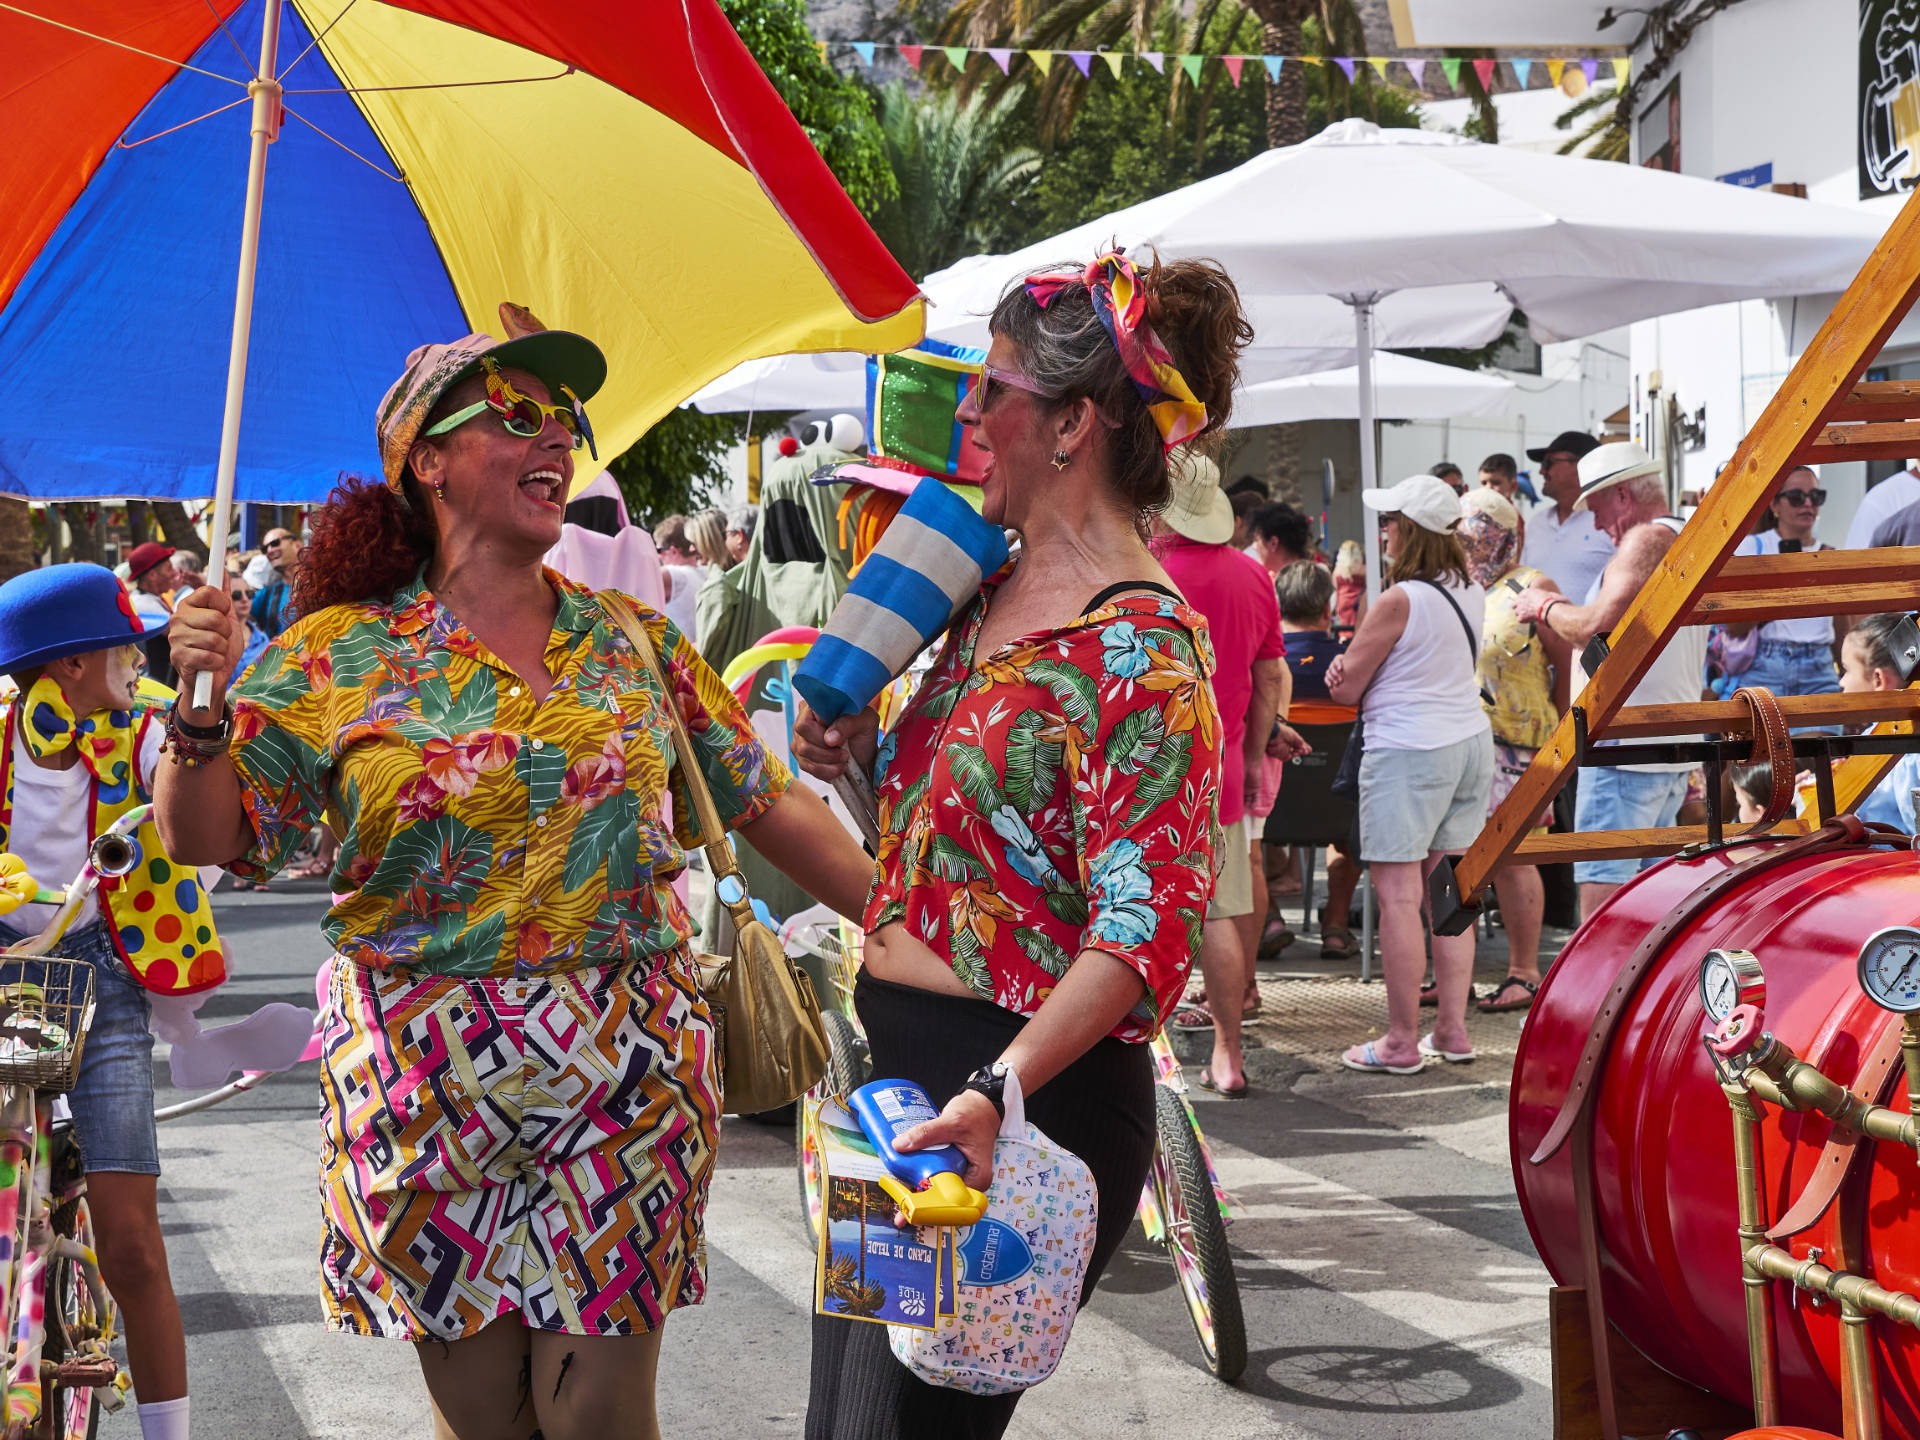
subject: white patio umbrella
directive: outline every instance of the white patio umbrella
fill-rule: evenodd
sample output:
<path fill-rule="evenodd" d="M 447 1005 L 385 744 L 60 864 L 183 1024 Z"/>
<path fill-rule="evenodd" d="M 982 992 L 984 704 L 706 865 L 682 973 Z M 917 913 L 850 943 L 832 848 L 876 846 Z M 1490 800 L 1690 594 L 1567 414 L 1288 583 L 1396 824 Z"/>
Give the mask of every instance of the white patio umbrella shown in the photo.
<path fill-rule="evenodd" d="M 1346 309 L 1358 358 L 1363 485 L 1377 483 L 1370 376 L 1375 347 L 1484 343 L 1412 334 L 1398 307 L 1434 300 L 1425 287 L 1497 286 L 1503 300 L 1524 310 L 1536 339 L 1568 339 L 1652 316 L 1733 300 L 1834 292 L 1845 289 L 1879 238 L 1886 217 L 1634 166 L 1490 146 L 1456 136 L 1345 120 L 1300 145 L 1265 152 L 1230 171 L 1087 223 L 989 265 L 967 262 L 927 279 L 930 333 L 948 339 L 991 296 L 1040 263 L 1086 258 L 1113 241 L 1139 260 L 1155 249 L 1164 258 L 1214 258 L 1234 276 L 1267 343 L 1322 344 L 1261 327 L 1258 308 L 1285 296 L 1335 297 Z M 1369 577 L 1377 574 L 1377 533 L 1368 525 Z"/>
<path fill-rule="evenodd" d="M 1374 409 L 1381 418 L 1415 420 L 1450 419 L 1498 414 L 1516 390 L 1514 382 L 1500 376 L 1432 362 L 1390 352 L 1376 354 L 1372 377 Z M 1247 385 L 1236 395 L 1231 420 L 1233 429 L 1319 419 L 1355 419 L 1360 415 L 1361 379 L 1358 365 Z"/>

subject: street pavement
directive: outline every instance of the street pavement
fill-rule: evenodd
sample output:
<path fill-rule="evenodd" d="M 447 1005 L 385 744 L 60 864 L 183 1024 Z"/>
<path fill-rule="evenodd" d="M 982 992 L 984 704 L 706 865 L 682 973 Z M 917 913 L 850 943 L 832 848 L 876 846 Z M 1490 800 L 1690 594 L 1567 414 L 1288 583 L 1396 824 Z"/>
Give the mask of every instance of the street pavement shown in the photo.
<path fill-rule="evenodd" d="M 1248 1062 L 1256 1094 L 1234 1103 L 1195 1090 L 1196 1109 L 1239 1208 L 1230 1232 L 1249 1333 L 1249 1370 L 1234 1387 L 1207 1375 L 1167 1259 L 1135 1231 L 1080 1319 L 1059 1372 L 1024 1399 L 1012 1436 L 1111 1438 L 1153 1430 L 1214 1440 L 1368 1436 L 1535 1440 L 1549 1432 L 1546 1275 L 1524 1230 L 1506 1160 L 1505 1103 L 1515 1017 L 1476 1021 L 1477 1065 L 1436 1067 L 1416 1077 L 1359 1076 L 1332 1067 L 1316 1035 L 1344 1023 L 1361 1040 L 1385 1021 L 1381 987 L 1303 977 L 1329 972 L 1305 941 L 1261 974 L 1266 1006 Z M 161 1218 L 189 1339 L 195 1434 L 205 1440 L 428 1437 L 432 1429 L 410 1346 L 325 1332 L 318 1295 L 317 1087 L 312 1063 L 231 1102 L 162 1127 Z M 674 1315 L 666 1333 L 660 1382 L 664 1434 L 746 1440 L 802 1433 L 813 1269 L 799 1208 L 790 1130 L 728 1119 L 709 1209 L 709 1294 L 704 1306 Z M 273 998 L 311 1005 L 325 899 L 317 884 L 292 884 L 262 895 L 217 893 L 222 930 L 235 949 L 237 978 L 209 1000 L 203 1020 L 231 1019 Z M 103 1423 L 106 1440 L 138 1434 L 131 1409 Z M 1483 943 L 1482 975 L 1503 973 L 1499 939 Z M 159 1061 L 160 1104 L 176 1099 Z"/>

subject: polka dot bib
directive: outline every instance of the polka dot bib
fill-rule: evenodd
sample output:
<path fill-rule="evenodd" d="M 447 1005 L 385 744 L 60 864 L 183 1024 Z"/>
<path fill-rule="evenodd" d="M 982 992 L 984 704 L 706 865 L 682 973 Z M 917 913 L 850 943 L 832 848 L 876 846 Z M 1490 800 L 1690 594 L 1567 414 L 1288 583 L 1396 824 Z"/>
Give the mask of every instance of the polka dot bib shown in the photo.
<path fill-rule="evenodd" d="M 97 896 L 117 952 L 140 983 L 158 994 L 184 995 L 216 987 L 226 979 L 225 953 L 214 928 L 210 902 L 193 868 L 175 865 L 167 858 L 151 816 L 134 832 L 140 855 L 135 870 L 117 880 L 102 880 Z M 28 733 L 42 739 L 64 719 L 71 725 L 81 762 L 92 776 L 87 834 L 90 842 L 133 807 L 152 801 L 136 764 L 142 741 L 155 716 L 115 710 L 99 712 L 75 724 L 69 715 L 40 715 Z M 0 812 L 0 850 L 7 849 L 13 814 L 13 753 L 22 705 L 9 707 L 0 741 L 0 792 L 5 794 Z M 72 877 L 43 877 L 43 883 L 61 884 Z M 44 700 L 37 685 L 28 701 Z"/>

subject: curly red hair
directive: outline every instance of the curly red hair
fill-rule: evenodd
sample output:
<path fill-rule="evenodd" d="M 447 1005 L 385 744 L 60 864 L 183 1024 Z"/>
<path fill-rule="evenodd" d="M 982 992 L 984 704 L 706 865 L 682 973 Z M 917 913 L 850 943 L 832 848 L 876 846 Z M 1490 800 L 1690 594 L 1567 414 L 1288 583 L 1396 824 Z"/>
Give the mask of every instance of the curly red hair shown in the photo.
<path fill-rule="evenodd" d="M 333 605 L 366 601 L 383 601 L 410 582 L 436 550 L 434 527 L 414 492 L 405 503 L 381 482 L 345 475 L 312 520 L 312 537 L 301 553 L 291 598 L 296 615 L 307 616 Z M 409 474 L 402 484 L 412 491 L 414 483 Z"/>

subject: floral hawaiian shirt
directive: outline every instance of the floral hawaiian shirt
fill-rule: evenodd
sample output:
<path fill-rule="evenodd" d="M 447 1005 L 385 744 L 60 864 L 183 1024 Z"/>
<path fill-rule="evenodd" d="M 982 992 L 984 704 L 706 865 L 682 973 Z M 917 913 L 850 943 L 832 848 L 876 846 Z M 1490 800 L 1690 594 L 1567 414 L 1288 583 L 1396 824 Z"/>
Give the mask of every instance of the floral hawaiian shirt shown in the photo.
<path fill-rule="evenodd" d="M 323 924 L 324 936 L 349 959 L 375 968 L 499 977 L 564 970 L 671 951 L 694 933 L 686 910 L 668 886 L 697 837 L 683 778 L 672 774 L 672 827 L 663 804 L 675 752 L 654 676 L 588 590 L 547 570 L 560 602 L 544 656 L 554 687 L 538 704 L 522 680 L 415 580 L 385 603 L 340 604 L 296 621 L 269 646 L 234 695 L 233 759 L 257 845 L 229 869 L 260 880 L 280 869 L 323 814 L 342 842 L 331 886 L 340 897 Z M 673 624 L 631 600 L 680 692 L 697 698 L 690 739 L 724 824 L 736 827 L 762 815 L 789 783 L 788 771 L 763 748 L 734 699 Z"/>
<path fill-rule="evenodd" d="M 1214 663 L 1203 617 L 1184 604 L 1148 595 L 1120 598 L 1051 633 L 1021 637 L 975 665 L 974 646 L 993 587 L 991 580 L 972 609 L 951 627 L 945 647 L 900 722 L 883 740 L 879 760 L 880 863 L 862 927 L 870 933 L 898 920 L 939 955 L 974 993 L 1018 1014 L 1033 1015 L 1080 952 L 1101 949 L 1133 967 L 1147 983 L 1148 995 L 1111 1033 L 1126 1042 L 1148 1040 L 1177 1002 L 1198 952 L 1213 880 L 1221 731 L 1210 679 Z"/>

